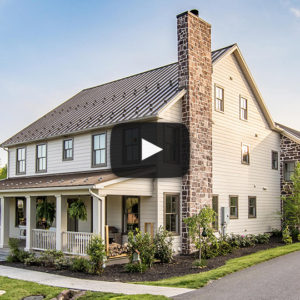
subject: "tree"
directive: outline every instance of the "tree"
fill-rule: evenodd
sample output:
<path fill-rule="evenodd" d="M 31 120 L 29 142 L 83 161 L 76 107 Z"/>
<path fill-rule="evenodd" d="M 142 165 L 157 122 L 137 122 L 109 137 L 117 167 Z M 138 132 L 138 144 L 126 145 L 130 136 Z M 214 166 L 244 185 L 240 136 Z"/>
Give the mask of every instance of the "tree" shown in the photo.
<path fill-rule="evenodd" d="M 8 178 L 7 177 L 7 165 L 4 166 L 4 167 L 0 169 L 0 180 Z"/>
<path fill-rule="evenodd" d="M 283 227 L 288 227 L 291 231 L 300 229 L 300 162 L 297 162 L 294 170 L 294 174 L 292 176 L 291 174 L 291 179 L 292 183 L 290 187 L 291 189 L 289 194 L 282 197 L 283 203 L 283 212 L 282 216 L 283 220 Z"/>
<path fill-rule="evenodd" d="M 188 226 L 189 236 L 191 240 L 195 246 L 198 251 L 199 249 L 199 260 L 201 264 L 202 249 L 202 245 L 206 240 L 213 241 L 216 239 L 211 225 L 215 217 L 215 213 L 214 210 L 209 207 L 205 206 L 205 207 L 201 209 L 199 213 L 188 218 L 184 219 L 184 221 L 187 225 Z"/>

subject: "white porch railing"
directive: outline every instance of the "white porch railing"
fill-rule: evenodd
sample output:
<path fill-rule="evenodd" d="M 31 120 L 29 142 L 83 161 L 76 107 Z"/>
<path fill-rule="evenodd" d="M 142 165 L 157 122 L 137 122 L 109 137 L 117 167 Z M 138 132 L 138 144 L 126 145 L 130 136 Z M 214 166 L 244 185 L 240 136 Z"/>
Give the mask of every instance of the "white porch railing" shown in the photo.
<path fill-rule="evenodd" d="M 56 249 L 56 233 L 57 232 L 53 231 L 38 229 L 32 229 L 32 249 L 37 250 L 45 250 L 49 249 L 52 250 Z"/>
<path fill-rule="evenodd" d="M 68 231 L 62 233 L 62 238 L 63 252 L 68 253 L 66 254 L 81 255 L 87 255 L 87 249 L 90 241 L 93 235 L 93 233 L 78 232 L 72 232 Z"/>

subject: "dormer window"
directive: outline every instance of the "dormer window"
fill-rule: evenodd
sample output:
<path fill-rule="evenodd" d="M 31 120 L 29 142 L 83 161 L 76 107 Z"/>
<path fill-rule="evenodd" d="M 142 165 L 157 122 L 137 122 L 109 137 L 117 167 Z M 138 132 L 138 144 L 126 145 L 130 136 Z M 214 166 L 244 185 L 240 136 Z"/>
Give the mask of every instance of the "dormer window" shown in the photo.
<path fill-rule="evenodd" d="M 63 141 L 63 160 L 73 160 L 73 139 L 67 139 Z"/>
<path fill-rule="evenodd" d="M 220 112 L 224 112 L 224 89 L 218 86 L 215 86 L 215 110 Z"/>
<path fill-rule="evenodd" d="M 18 175 L 27 173 L 26 172 L 26 151 L 25 147 L 21 148 L 18 148 L 16 154 L 16 172 Z"/>
<path fill-rule="evenodd" d="M 40 144 L 36 146 L 36 172 L 46 172 L 47 170 L 47 148 L 46 144 Z"/>

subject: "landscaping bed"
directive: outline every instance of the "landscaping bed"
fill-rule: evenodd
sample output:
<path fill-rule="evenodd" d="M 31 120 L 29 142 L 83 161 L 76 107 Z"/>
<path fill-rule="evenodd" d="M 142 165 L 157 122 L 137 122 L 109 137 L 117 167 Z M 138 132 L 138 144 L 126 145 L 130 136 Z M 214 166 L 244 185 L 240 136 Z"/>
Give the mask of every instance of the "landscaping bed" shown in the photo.
<path fill-rule="evenodd" d="M 207 266 L 201 269 L 194 267 L 193 263 L 195 259 L 194 255 L 185 256 L 181 255 L 175 256 L 173 262 L 169 264 L 154 263 L 154 264 L 150 269 L 143 273 L 129 273 L 125 272 L 124 265 L 118 264 L 107 266 L 102 275 L 96 275 L 77 272 L 73 272 L 69 270 L 56 270 L 55 268 L 39 266 L 27 266 L 22 263 L 2 262 L 0 264 L 8 266 L 39 271 L 73 277 L 97 280 L 129 282 L 150 281 L 154 281 L 168 278 L 176 276 L 180 276 L 208 271 L 224 265 L 227 260 L 247 255 L 258 251 L 272 248 L 283 245 L 277 237 L 271 237 L 269 243 L 265 244 L 256 244 L 254 246 L 236 249 L 231 253 L 224 256 L 218 256 L 207 260 Z"/>

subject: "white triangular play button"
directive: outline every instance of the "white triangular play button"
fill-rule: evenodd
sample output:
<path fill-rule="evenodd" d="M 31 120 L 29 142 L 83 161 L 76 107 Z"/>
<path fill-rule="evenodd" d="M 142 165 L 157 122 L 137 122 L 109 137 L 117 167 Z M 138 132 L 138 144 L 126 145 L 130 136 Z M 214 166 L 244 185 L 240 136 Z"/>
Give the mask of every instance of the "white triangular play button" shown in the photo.
<path fill-rule="evenodd" d="M 148 141 L 142 138 L 142 160 L 143 160 L 163 150 L 163 149 Z"/>

